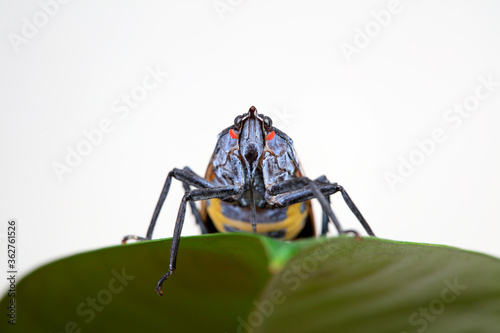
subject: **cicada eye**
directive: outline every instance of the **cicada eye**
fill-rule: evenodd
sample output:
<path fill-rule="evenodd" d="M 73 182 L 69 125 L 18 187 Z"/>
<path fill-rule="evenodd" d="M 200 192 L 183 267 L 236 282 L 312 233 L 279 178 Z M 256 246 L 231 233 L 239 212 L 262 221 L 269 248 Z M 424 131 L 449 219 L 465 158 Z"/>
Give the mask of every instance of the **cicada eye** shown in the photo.
<path fill-rule="evenodd" d="M 229 132 L 230 137 L 234 139 L 238 139 L 239 137 L 239 133 L 237 133 L 232 129 L 230 129 Z"/>
<path fill-rule="evenodd" d="M 264 123 L 265 127 L 269 128 L 270 127 L 272 126 L 272 119 L 270 117 L 266 116 L 264 116 Z"/>
<path fill-rule="evenodd" d="M 240 127 L 240 123 L 241 123 L 243 117 L 240 115 L 238 115 L 234 120 L 234 125 L 238 128 Z"/>

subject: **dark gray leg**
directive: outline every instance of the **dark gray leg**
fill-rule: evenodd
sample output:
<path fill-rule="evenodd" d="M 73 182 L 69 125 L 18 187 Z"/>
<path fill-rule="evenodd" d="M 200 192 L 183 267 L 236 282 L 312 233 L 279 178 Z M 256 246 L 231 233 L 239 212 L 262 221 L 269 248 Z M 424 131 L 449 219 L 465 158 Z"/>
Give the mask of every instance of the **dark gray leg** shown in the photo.
<path fill-rule="evenodd" d="M 205 224 L 204 224 L 199 211 L 194 201 L 189 201 L 189 203 L 192 213 L 195 218 L 197 225 L 200 227 L 202 234 L 207 234 L 208 232 L 206 228 Z M 191 188 L 188 183 L 184 182 L 183 181 L 183 185 L 185 192 L 187 192 L 191 191 Z M 195 175 L 196 175 L 190 168 L 186 166 L 183 170 L 190 172 Z"/>
<path fill-rule="evenodd" d="M 323 236 L 327 234 L 329 230 L 328 225 L 328 223 L 329 219 L 327 214 L 323 211 L 322 216 L 322 224 L 321 235 Z M 328 195 L 329 196 L 325 196 L 325 198 L 330 206 L 331 204 L 330 196 Z"/>
<path fill-rule="evenodd" d="M 199 211 L 194 201 L 189 201 L 189 203 L 192 213 L 195 218 L 197 225 L 200 227 L 202 234 L 207 234 L 208 232 L 206 228 L 205 224 L 204 224 Z M 183 185 L 185 192 L 187 192 L 192 191 L 190 187 L 187 183 L 183 183 Z"/>
<path fill-rule="evenodd" d="M 274 196 L 272 199 L 277 206 L 285 207 L 298 202 L 301 202 L 315 198 L 319 201 L 324 211 L 335 226 L 339 234 L 350 232 L 357 232 L 349 230 L 344 231 L 340 225 L 330 206 L 329 202 L 325 197 L 340 191 L 345 202 L 369 235 L 374 236 L 375 235 L 357 207 L 347 193 L 344 188 L 336 183 L 331 183 L 323 176 L 313 181 L 306 177 L 302 177 L 286 181 L 273 185 L 269 188 L 268 193 Z"/>
<path fill-rule="evenodd" d="M 243 190 L 243 187 L 235 186 L 224 186 L 220 187 L 216 187 L 200 189 L 195 189 L 185 193 L 182 199 L 179 209 L 171 245 L 169 267 L 168 271 L 160 280 L 157 285 L 156 290 L 159 295 L 163 295 L 162 290 L 162 284 L 174 271 L 176 267 L 176 262 L 180 239 L 182 229 L 186 211 L 186 206 L 188 201 L 192 201 L 207 200 L 215 198 L 221 199 L 233 195 L 241 194 Z"/>
<path fill-rule="evenodd" d="M 161 193 L 156 206 L 149 226 L 147 232 L 146 237 L 142 237 L 133 235 L 128 235 L 123 238 L 122 243 L 126 243 L 129 239 L 140 240 L 148 240 L 152 239 L 152 236 L 155 225 L 163 204 L 168 194 L 171 183 L 172 178 L 179 180 L 184 183 L 198 188 L 211 188 L 215 186 L 212 183 L 202 177 L 197 175 L 188 168 L 183 170 L 175 168 L 168 174 Z"/>

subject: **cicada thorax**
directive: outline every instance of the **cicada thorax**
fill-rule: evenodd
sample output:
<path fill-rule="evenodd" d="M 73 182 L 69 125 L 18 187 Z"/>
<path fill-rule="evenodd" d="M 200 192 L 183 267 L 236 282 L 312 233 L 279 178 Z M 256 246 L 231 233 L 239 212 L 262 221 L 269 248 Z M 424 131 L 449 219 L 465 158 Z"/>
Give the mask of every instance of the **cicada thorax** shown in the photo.
<path fill-rule="evenodd" d="M 310 200 L 285 207 L 276 207 L 266 195 L 265 189 L 273 184 L 303 175 L 301 168 L 295 153 L 291 139 L 284 133 L 274 128 L 273 139 L 267 141 L 264 148 L 251 186 L 245 176 L 245 170 L 239 154 L 238 140 L 230 134 L 230 127 L 219 134 L 217 144 L 205 174 L 205 178 L 220 186 L 231 185 L 241 185 L 245 189 L 239 197 L 203 201 L 201 205 L 201 215 L 208 232 L 252 232 L 250 198 L 253 196 L 256 209 L 257 233 L 264 234 L 276 238 L 288 240 L 305 237 L 314 237 L 315 233 L 313 214 Z"/>

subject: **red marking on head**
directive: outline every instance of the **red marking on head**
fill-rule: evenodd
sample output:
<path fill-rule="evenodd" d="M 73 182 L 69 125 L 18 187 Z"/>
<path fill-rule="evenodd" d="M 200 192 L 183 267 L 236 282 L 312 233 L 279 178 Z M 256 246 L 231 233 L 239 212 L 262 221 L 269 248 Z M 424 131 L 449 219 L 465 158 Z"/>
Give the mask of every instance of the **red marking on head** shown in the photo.
<path fill-rule="evenodd" d="M 273 131 L 269 133 L 266 138 L 268 141 L 272 140 L 275 136 L 275 132 Z"/>
<path fill-rule="evenodd" d="M 234 139 L 238 139 L 239 136 L 238 135 L 233 129 L 230 129 L 229 132 L 230 137 Z"/>

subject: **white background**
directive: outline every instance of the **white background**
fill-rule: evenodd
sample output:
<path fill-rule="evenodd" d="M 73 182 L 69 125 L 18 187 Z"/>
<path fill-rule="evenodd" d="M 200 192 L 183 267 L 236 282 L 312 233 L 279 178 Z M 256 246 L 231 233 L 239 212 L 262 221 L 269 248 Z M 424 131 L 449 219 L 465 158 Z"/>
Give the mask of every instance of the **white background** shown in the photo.
<path fill-rule="evenodd" d="M 397 240 L 451 245 L 499 256 L 500 149 L 500 86 L 455 128 L 443 118 L 449 109 L 474 95 L 480 76 L 500 83 L 499 1 L 401 1 L 389 18 L 382 14 L 390 5 L 390 1 L 220 1 L 72 1 L 52 9 L 52 16 L 45 15 L 39 1 L 2 1 L 0 5 L 0 68 L 0 197 L 1 267 L 7 271 L 5 259 L 7 219 L 18 219 L 18 259 L 21 276 L 52 260 L 80 252 L 118 244 L 124 235 L 133 233 L 144 235 L 167 173 L 171 168 L 188 166 L 203 175 L 216 141 L 216 135 L 253 104 L 291 137 L 307 175 L 314 177 L 324 174 L 346 188 L 379 237 Z M 114 127 L 70 173 L 64 173 L 59 181 L 52 163 L 66 164 L 68 146 L 74 149 L 86 139 L 82 131 L 97 128 L 103 119 L 110 119 Z M 447 140 L 438 144 L 413 172 L 391 188 L 386 178 L 387 172 L 397 173 L 401 158 L 418 157 L 417 141 L 428 139 L 436 128 L 442 128 Z M 127 116 L 114 112 L 123 95 L 139 90 L 150 68 L 169 73 Z M 158 222 L 154 237 L 171 237 L 182 187 L 175 181 Z M 362 230 L 339 197 L 332 203 L 343 224 Z M 190 214 L 182 235 L 200 234 Z M 40 26 L 35 34 L 22 35 L 27 21 Z M 355 54 L 345 57 L 341 45 L 360 46 Z M 18 46 L 11 41 L 14 34 L 27 40 Z M 367 29 L 372 36 L 364 39 L 358 31 Z M 374 12 L 385 19 L 383 26 L 375 20 Z M 214 4 L 226 5 L 226 12 L 218 11 Z"/>

